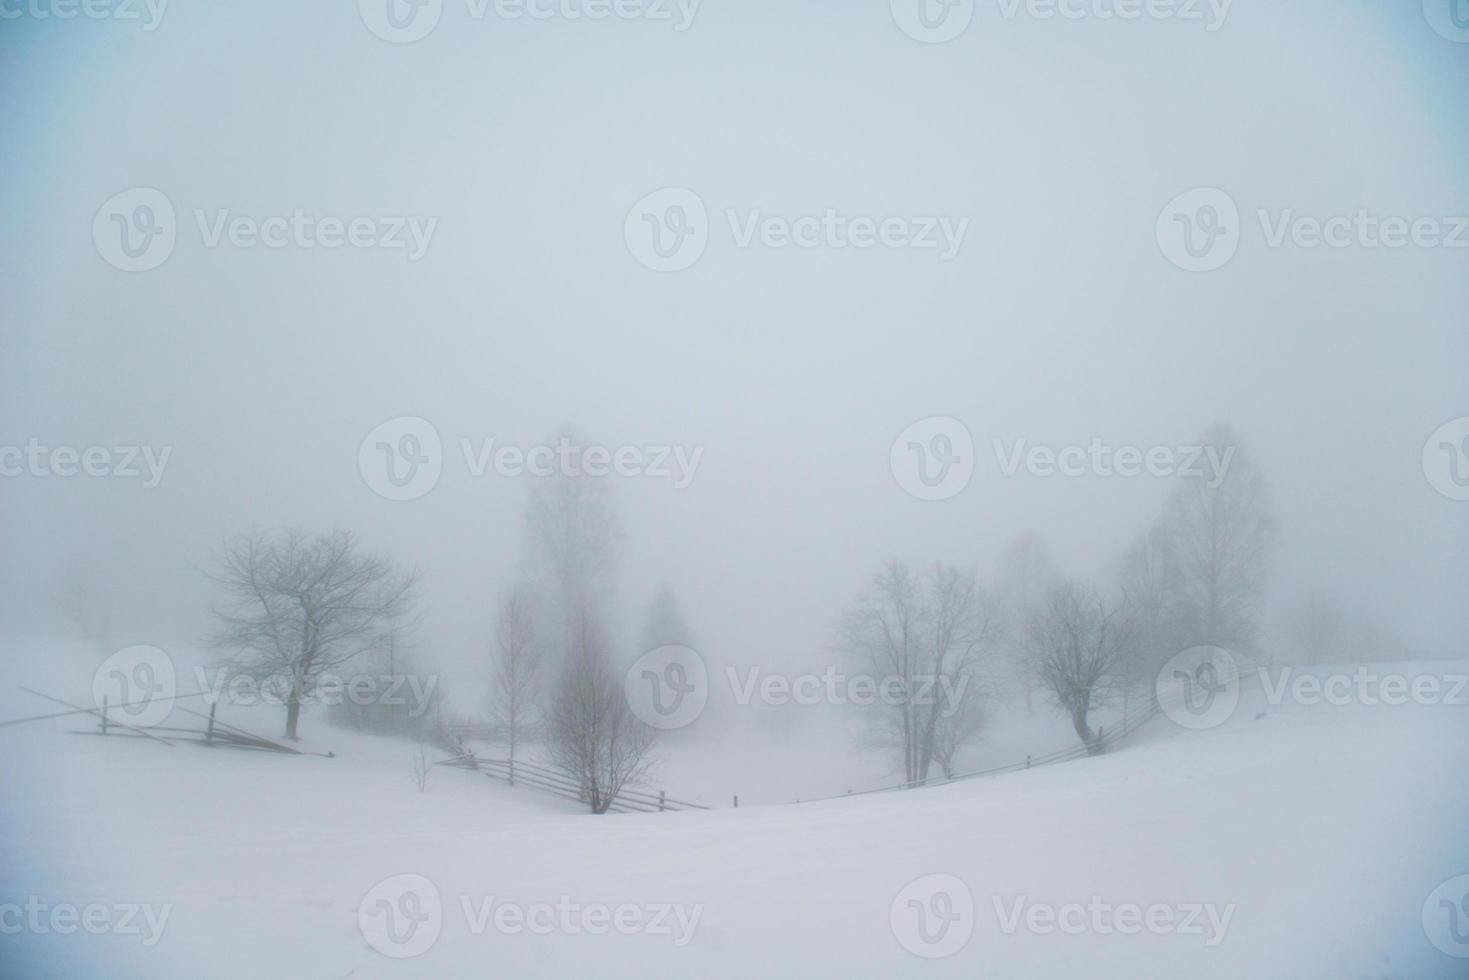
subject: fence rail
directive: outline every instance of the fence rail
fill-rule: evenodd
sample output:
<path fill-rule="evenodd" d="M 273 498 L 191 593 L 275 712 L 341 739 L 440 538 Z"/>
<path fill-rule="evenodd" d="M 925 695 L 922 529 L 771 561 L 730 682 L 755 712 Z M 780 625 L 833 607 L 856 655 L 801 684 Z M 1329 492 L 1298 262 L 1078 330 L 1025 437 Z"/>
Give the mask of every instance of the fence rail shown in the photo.
<path fill-rule="evenodd" d="M 480 771 L 492 778 L 502 780 L 512 786 L 520 784 L 569 800 L 585 804 L 589 801 L 580 782 L 571 775 L 561 770 L 522 761 L 477 756 L 467 749 L 436 764 Z M 621 813 L 640 812 L 644 813 L 704 809 L 710 807 L 669 797 L 663 791 L 656 794 L 625 788 L 618 793 L 609 807 L 609 811 Z"/>

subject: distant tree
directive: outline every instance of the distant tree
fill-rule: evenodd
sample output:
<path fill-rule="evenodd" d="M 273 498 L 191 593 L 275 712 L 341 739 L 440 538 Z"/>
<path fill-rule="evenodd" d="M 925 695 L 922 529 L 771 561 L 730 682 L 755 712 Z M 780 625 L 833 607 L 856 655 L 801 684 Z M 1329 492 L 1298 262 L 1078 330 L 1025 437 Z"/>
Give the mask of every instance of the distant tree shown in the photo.
<path fill-rule="evenodd" d="M 1312 592 L 1298 598 L 1285 614 L 1282 622 L 1285 639 L 1306 664 L 1318 664 L 1343 660 L 1343 646 L 1348 631 L 1347 616 L 1335 602 L 1321 592 Z"/>
<path fill-rule="evenodd" d="M 216 556 L 214 580 L 224 593 L 224 603 L 213 611 L 218 627 L 213 636 L 214 645 L 225 653 L 229 672 L 252 677 L 260 682 L 282 681 L 286 708 L 286 736 L 295 739 L 303 700 L 311 694 L 322 674 L 376 647 L 387 623 L 410 612 L 416 597 L 417 572 L 397 568 L 387 559 L 362 553 L 352 533 L 340 530 L 312 536 L 291 529 L 270 534 L 253 532 L 225 543 Z"/>
<path fill-rule="evenodd" d="M 882 742 L 901 749 L 906 781 L 917 786 L 925 782 L 935 760 L 952 759 L 957 748 L 976 735 L 980 712 L 963 700 L 980 696 L 981 669 L 1000 639 L 1000 625 L 994 602 L 980 587 L 974 570 L 937 564 L 924 573 L 916 573 L 903 562 L 891 561 L 872 577 L 838 627 L 838 649 L 868 668 L 880 690 L 887 682 L 896 685 L 897 697 L 880 701 L 870 714 Z"/>
<path fill-rule="evenodd" d="M 1014 539 L 1001 554 L 997 562 L 995 578 L 995 593 L 1005 621 L 1006 647 L 1011 674 L 1022 689 L 1027 713 L 1033 712 L 1033 697 L 1037 674 L 1029 659 L 1030 650 L 1025 641 L 1025 629 L 1031 618 L 1044 602 L 1049 593 L 1062 579 L 1043 539 L 1035 532 L 1027 532 Z"/>
<path fill-rule="evenodd" d="M 602 616 L 613 592 L 616 559 L 622 532 L 609 482 L 580 473 L 573 474 L 559 470 L 533 481 L 526 516 L 527 535 L 523 569 L 539 600 L 538 607 L 543 619 L 540 632 L 554 649 L 567 646 L 566 632 L 587 609 Z M 574 443 L 578 440 L 568 429 L 556 438 Z"/>
<path fill-rule="evenodd" d="M 649 605 L 644 621 L 641 637 L 641 647 L 643 652 L 670 645 L 695 646 L 693 635 L 682 615 L 675 594 L 665 581 Z"/>
<path fill-rule="evenodd" d="M 625 696 L 622 673 L 614 668 L 603 628 L 592 613 L 576 614 L 567 632 L 570 646 L 564 653 L 560 677 L 554 688 L 548 712 L 548 738 L 553 762 L 579 784 L 583 797 L 594 814 L 606 813 L 624 787 L 637 781 L 650 766 L 649 752 L 657 732 L 636 717 Z"/>
<path fill-rule="evenodd" d="M 537 686 L 542 659 L 536 636 L 534 600 L 527 586 L 520 586 L 506 595 L 502 601 L 496 626 L 493 668 L 494 674 L 492 708 L 495 720 L 506 728 L 510 762 L 513 767 L 517 745 L 528 722 L 534 715 Z"/>
<path fill-rule="evenodd" d="M 1183 476 L 1171 495 L 1159 526 L 1159 549 L 1169 583 L 1169 600 L 1182 646 L 1211 644 L 1244 654 L 1258 654 L 1261 616 L 1275 526 L 1269 511 L 1264 477 L 1227 424 L 1218 423 L 1205 430 L 1199 442 L 1221 459 L 1230 453 L 1227 472 L 1220 478 L 1210 474 Z"/>
<path fill-rule="evenodd" d="M 55 597 L 59 610 L 67 622 L 82 639 L 106 644 L 110 625 L 109 603 L 99 567 L 89 558 L 78 556 L 70 560 L 57 575 L 55 583 Z"/>
<path fill-rule="evenodd" d="M 1068 581 L 1052 590 L 1042 608 L 1033 617 L 1027 634 L 1040 683 L 1069 716 L 1075 731 L 1091 754 L 1099 753 L 1104 746 L 1101 734 L 1090 728 L 1089 713 L 1114 697 L 1130 642 L 1131 623 L 1126 609 L 1120 605 L 1109 608 L 1089 587 Z"/>

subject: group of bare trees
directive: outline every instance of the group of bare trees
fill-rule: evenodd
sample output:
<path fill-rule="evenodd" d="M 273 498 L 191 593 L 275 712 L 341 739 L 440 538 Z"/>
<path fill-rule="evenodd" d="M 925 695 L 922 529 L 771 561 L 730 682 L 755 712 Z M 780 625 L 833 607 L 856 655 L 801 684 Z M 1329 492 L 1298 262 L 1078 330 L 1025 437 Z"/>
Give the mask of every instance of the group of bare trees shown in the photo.
<path fill-rule="evenodd" d="M 1017 681 L 1029 710 L 1034 692 L 1043 692 L 1068 719 L 1088 751 L 1102 752 L 1106 740 L 1090 719 L 1093 712 L 1135 692 L 1151 692 L 1157 671 L 1170 656 L 1193 645 L 1219 645 L 1247 657 L 1257 653 L 1269 555 L 1274 538 L 1262 474 L 1227 425 L 1214 425 L 1204 432 L 1200 447 L 1231 463 L 1226 474 L 1179 476 L 1160 517 L 1143 532 L 1124 557 L 1116 586 L 1104 591 L 1060 575 L 1038 535 L 1022 534 L 1001 556 L 992 593 L 981 588 L 973 571 L 938 565 L 923 574 L 891 561 L 872 578 L 838 628 L 839 648 L 883 676 L 900 678 L 905 697 L 873 716 L 883 743 L 900 749 L 907 781 L 921 785 L 935 761 L 949 774 L 956 750 L 976 737 L 998 685 L 983 682 L 1005 674 Z M 1319 615 L 1301 627 L 1319 631 L 1329 628 Z M 920 688 L 935 692 L 929 703 L 917 703 Z"/>
<path fill-rule="evenodd" d="M 526 546 L 521 581 L 507 594 L 500 607 L 492 656 L 492 707 L 495 718 L 505 730 L 512 762 L 525 732 L 533 726 L 543 737 L 550 761 L 576 781 L 591 812 L 606 813 L 624 787 L 640 778 L 652 762 L 648 752 L 656 732 L 636 717 L 626 699 L 622 674 L 611 642 L 609 621 L 615 593 L 616 558 L 621 532 L 609 484 L 594 477 L 557 472 L 533 482 L 526 520 Z"/>

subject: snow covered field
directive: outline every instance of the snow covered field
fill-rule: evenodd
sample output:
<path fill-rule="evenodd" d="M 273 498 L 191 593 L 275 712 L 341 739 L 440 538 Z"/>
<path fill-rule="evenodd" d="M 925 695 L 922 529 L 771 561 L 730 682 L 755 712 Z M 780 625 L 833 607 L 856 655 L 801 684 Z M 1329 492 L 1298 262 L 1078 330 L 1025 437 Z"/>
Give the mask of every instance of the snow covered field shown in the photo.
<path fill-rule="evenodd" d="M 1127 748 L 1103 757 L 941 787 L 798 805 L 758 805 L 701 812 L 589 817 L 568 803 L 456 769 L 436 768 L 422 794 L 409 778 L 410 744 L 334 730 L 312 717 L 302 747 L 336 754 L 289 756 L 62 734 L 89 725 L 68 719 L 0 729 L 4 872 L 0 898 L 41 923 L 0 937 L 4 975 L 73 977 L 798 976 L 1417 978 L 1464 976 L 1463 964 L 1433 948 L 1420 921 L 1426 898 L 1443 881 L 1468 870 L 1469 740 L 1463 706 L 1269 705 L 1257 689 L 1222 728 L 1190 733 L 1158 718 Z M 723 758 L 719 744 L 669 740 L 661 778 L 673 792 L 701 771 L 711 803 L 721 777 L 746 785 L 747 800 L 789 794 L 802 769 L 827 771 L 849 749 L 799 736 L 769 741 L 769 767 Z M 38 659 L 12 675 L 81 699 L 89 679 Z M 46 706 L 10 689 L 0 699 L 4 718 L 43 712 Z M 1467 664 L 1383 665 L 1383 671 L 1463 673 Z M 94 917 L 95 936 L 82 927 L 50 913 L 65 906 Z M 262 714 L 259 730 L 273 734 L 279 720 Z"/>

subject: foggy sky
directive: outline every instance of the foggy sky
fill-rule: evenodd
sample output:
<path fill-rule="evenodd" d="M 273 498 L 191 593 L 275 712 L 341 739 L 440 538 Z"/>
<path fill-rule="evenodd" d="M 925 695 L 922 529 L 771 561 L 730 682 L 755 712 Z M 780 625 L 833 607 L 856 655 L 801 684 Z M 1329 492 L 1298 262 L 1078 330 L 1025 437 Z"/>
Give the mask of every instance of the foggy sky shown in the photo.
<path fill-rule="evenodd" d="M 196 643 L 210 593 L 194 568 L 222 536 L 254 527 L 353 528 L 370 545 L 426 570 L 426 648 L 452 662 L 483 652 L 496 597 L 512 583 L 522 539 L 525 481 L 466 474 L 459 438 L 535 445 L 568 424 L 599 444 L 703 447 L 697 479 L 685 490 L 664 479 L 616 480 L 626 533 L 618 592 L 629 621 L 666 578 L 707 651 L 730 662 L 826 663 L 835 618 L 883 557 L 979 563 L 983 572 L 1016 534 L 1038 531 L 1067 572 L 1106 583 L 1124 548 L 1163 505 L 1168 480 L 1001 476 L 990 440 L 1182 446 L 1213 420 L 1228 419 L 1268 476 L 1280 537 L 1271 592 L 1276 604 L 1316 587 L 1376 616 L 1423 649 L 1459 652 L 1469 583 L 1469 505 L 1435 494 L 1419 466 L 1424 439 L 1445 420 L 1469 414 L 1469 251 L 1265 248 L 1254 209 L 1417 216 L 1469 214 L 1469 150 L 1462 135 L 1469 49 L 1434 35 L 1416 3 L 1236 3 L 1221 31 L 1177 23 L 1007 21 L 982 3 L 968 32 L 945 45 L 918 44 L 897 30 L 884 3 L 704 2 L 687 32 L 666 23 L 472 20 L 451 0 L 432 36 L 403 46 L 374 38 L 349 2 L 170 6 L 156 32 L 111 22 L 0 21 L 4 261 L 0 265 L 0 444 L 172 446 L 164 480 L 0 478 L 0 618 L 9 627 L 45 625 L 55 571 L 79 554 L 96 560 L 117 595 L 117 643 Z M 966 215 L 969 234 L 951 262 L 925 251 L 736 248 L 723 213 L 818 214 L 830 206 L 850 215 Z M 299 207 L 313 214 L 438 217 L 428 254 L 410 262 L 401 251 L 204 248 L 191 212 L 284 215 Z M 1158 211 L 1178 192 L 1204 185 L 1227 189 L 1246 219 L 1245 241 L 1226 269 L 1190 275 L 1167 262 L 1153 236 Z M 92 216 L 109 196 L 134 185 L 163 189 L 179 212 L 179 245 L 163 267 L 134 275 L 107 266 L 91 243 Z M 692 269 L 663 275 L 641 267 L 623 242 L 624 217 L 637 199 L 666 185 L 693 188 L 710 208 L 711 243 Z M 912 499 L 889 472 L 888 447 L 910 422 L 938 414 L 961 418 L 975 438 L 977 471 L 963 494 L 939 503 Z M 427 497 L 398 503 L 375 496 L 357 470 L 358 445 L 375 425 L 401 414 L 429 418 L 445 440 L 444 476 Z"/>

